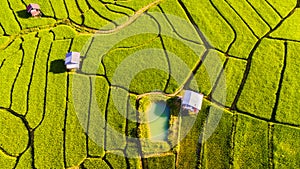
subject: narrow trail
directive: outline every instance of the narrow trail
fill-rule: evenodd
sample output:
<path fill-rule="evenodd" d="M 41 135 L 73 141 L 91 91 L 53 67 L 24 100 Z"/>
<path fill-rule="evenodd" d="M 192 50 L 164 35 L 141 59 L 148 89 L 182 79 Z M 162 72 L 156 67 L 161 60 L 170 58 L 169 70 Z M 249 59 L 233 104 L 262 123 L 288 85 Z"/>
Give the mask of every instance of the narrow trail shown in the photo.
<path fill-rule="evenodd" d="M 137 11 L 135 13 L 133 16 L 129 17 L 129 20 L 124 23 L 123 24 L 118 26 L 113 29 L 109 30 L 100 30 L 95 33 L 100 34 L 109 34 L 117 32 L 121 30 L 122 29 L 123 29 L 131 24 L 149 9 L 154 7 L 161 3 L 164 0 L 157 0 L 153 2 L 144 7 Z"/>

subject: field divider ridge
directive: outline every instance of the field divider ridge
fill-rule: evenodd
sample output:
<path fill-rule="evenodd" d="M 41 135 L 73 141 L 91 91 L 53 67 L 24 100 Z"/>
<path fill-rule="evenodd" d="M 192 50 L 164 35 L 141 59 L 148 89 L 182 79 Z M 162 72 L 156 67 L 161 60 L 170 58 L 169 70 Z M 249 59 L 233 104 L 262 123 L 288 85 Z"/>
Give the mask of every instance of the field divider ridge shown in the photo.
<path fill-rule="evenodd" d="M 250 5 L 248 6 L 252 6 L 250 7 L 256 12 L 254 13 L 258 13 L 257 14 L 264 22 L 269 28 L 271 30 L 272 29 L 271 25 L 267 22 L 257 10 L 249 1 L 250 0 L 246 0 L 246 2 Z"/>
<path fill-rule="evenodd" d="M 230 44 L 225 52 L 225 54 L 228 54 L 232 46 L 235 42 L 237 38 L 237 33 L 233 26 L 232 25 L 228 20 L 226 17 L 224 17 L 220 10 L 215 6 L 214 2 L 211 1 L 213 0 L 209 0 L 210 2 L 210 3 L 217 12 L 229 26 L 232 30 L 234 34 L 234 38 Z"/>
<path fill-rule="evenodd" d="M 128 20 L 121 25 L 116 26 L 114 29 L 108 30 L 101 30 L 97 31 L 97 34 L 108 34 L 116 32 L 130 25 L 131 24 L 145 12 L 151 8 L 155 6 L 156 6 L 164 0 L 157 0 L 153 2 L 136 11 L 135 14 L 130 17 L 129 18 Z"/>
<path fill-rule="evenodd" d="M 253 56 L 256 50 L 259 46 L 260 45 L 262 40 L 267 37 L 274 31 L 279 27 L 280 27 L 283 22 L 293 14 L 296 8 L 294 8 L 289 14 L 278 23 L 275 27 L 265 34 L 262 38 L 258 39 L 257 43 L 255 45 L 251 51 L 247 60 L 246 70 L 245 70 L 242 81 L 235 98 L 231 106 L 232 111 L 233 110 L 237 110 L 237 109 L 236 105 L 238 101 L 240 96 L 241 96 L 242 91 L 246 83 L 246 81 L 248 77 L 251 67 L 252 61 Z"/>
<path fill-rule="evenodd" d="M 274 169 L 274 150 L 273 152 L 274 146 L 273 140 L 274 138 L 274 124 L 273 124 L 269 122 L 268 125 L 268 141 L 269 157 L 269 169 Z"/>
<path fill-rule="evenodd" d="M 20 64 L 18 68 L 18 71 L 15 78 L 14 77 L 14 82 L 13 82 L 10 94 L 10 102 L 9 109 L 10 109 L 12 108 L 13 96 L 15 84 L 19 75 L 21 71 L 21 69 L 24 63 L 24 59 L 25 53 L 23 46 L 24 40 L 25 39 L 21 38 L 22 42 L 20 46 L 20 50 L 22 51 L 22 56 Z"/>
<path fill-rule="evenodd" d="M 202 43 L 196 42 L 198 41 L 191 40 L 186 38 L 181 35 L 180 34 L 175 28 L 171 21 L 170 20 L 167 15 L 164 11 L 162 7 L 160 5 L 156 6 L 158 7 L 165 18 L 169 24 L 172 28 L 173 32 L 180 38 L 183 40 L 196 44 L 200 45 Z"/>
<path fill-rule="evenodd" d="M 41 40 L 41 38 L 39 38 L 37 46 L 35 50 L 34 58 L 33 61 L 32 66 L 32 70 L 30 76 L 30 80 L 28 85 L 27 94 L 26 109 L 25 116 L 26 116 L 29 110 L 29 104 L 30 96 L 29 98 L 30 94 L 29 95 L 31 87 L 31 86 L 33 78 L 33 73 L 35 69 L 36 60 L 39 47 Z"/>
<path fill-rule="evenodd" d="M 44 94 L 44 98 L 45 102 L 44 100 L 43 113 L 42 118 L 38 124 L 35 128 L 33 128 L 34 131 L 41 125 L 44 120 L 46 111 L 46 102 L 47 94 L 48 78 L 48 73 L 50 69 L 49 68 L 50 55 L 53 44 L 53 40 L 50 45 L 50 49 L 47 56 L 49 57 L 47 57 L 46 70 L 46 74 L 45 85 Z"/>
<path fill-rule="evenodd" d="M 280 98 L 280 97 L 282 86 L 283 81 L 286 68 L 287 64 L 287 58 L 288 46 L 287 42 L 284 42 L 284 47 L 285 45 L 284 51 L 283 66 L 281 72 L 281 76 L 279 82 L 278 88 L 276 94 L 276 100 L 275 104 L 273 108 L 272 115 L 270 121 L 275 122 L 276 122 L 276 115 L 279 102 Z"/>
<path fill-rule="evenodd" d="M 230 162 L 230 167 L 231 169 L 234 168 L 234 156 L 235 140 L 236 131 L 238 119 L 238 116 L 234 111 L 233 116 L 232 128 L 231 135 L 231 141 L 230 145 L 231 151 L 230 161 L 229 164 Z"/>
<path fill-rule="evenodd" d="M 256 34 L 252 28 L 250 26 L 244 19 L 237 11 L 227 0 L 224 1 L 230 6 L 230 7 L 237 15 L 243 22 L 251 32 L 258 40 L 259 38 L 258 34 L 257 36 Z"/>
<path fill-rule="evenodd" d="M 267 0 L 264 1 L 278 14 L 278 17 L 279 15 L 282 20 L 283 18 L 283 17 L 275 7 Z"/>
<path fill-rule="evenodd" d="M 10 9 L 12 12 L 14 16 L 14 17 L 18 24 L 20 28 L 20 30 L 22 30 L 22 26 L 15 13 L 15 12 L 11 6 L 11 4 L 9 0 L 6 0 Z"/>

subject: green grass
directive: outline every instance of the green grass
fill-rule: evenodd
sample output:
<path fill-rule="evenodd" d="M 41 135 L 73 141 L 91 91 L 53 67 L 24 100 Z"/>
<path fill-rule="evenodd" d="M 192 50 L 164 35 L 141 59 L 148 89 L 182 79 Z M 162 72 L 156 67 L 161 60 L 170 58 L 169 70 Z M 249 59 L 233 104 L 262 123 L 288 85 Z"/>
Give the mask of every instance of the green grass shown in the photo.
<path fill-rule="evenodd" d="M 74 38 L 76 35 L 76 31 L 70 27 L 66 25 L 60 25 L 56 27 L 52 29 L 50 29 L 54 32 L 55 38 L 55 40 L 68 39 Z"/>
<path fill-rule="evenodd" d="M 134 95 L 130 95 L 128 99 L 127 108 L 127 125 L 128 129 L 126 135 L 127 136 L 135 138 L 137 137 L 137 128 L 136 130 L 137 122 L 137 118 L 136 105 L 136 101 L 137 97 Z"/>
<path fill-rule="evenodd" d="M 28 131 L 25 125 L 21 119 L 15 116 L 9 112 L 1 109 L 0 110 L 1 115 L 0 120 L 1 125 L 0 142 L 1 148 L 2 148 L 7 152 L 12 155 L 17 155 L 23 152 L 26 148 L 29 140 L 28 135 Z"/>
<path fill-rule="evenodd" d="M 54 2 L 50 2 L 52 7 L 53 7 L 54 13 L 55 18 L 61 19 L 68 18 L 68 12 L 64 3 L 64 0 L 55 0 Z"/>
<path fill-rule="evenodd" d="M 35 64 L 35 67 L 33 71 L 32 80 L 29 91 L 28 100 L 28 111 L 26 115 L 26 118 L 32 128 L 34 128 L 39 124 L 42 119 L 43 114 L 44 110 L 43 109 L 45 101 L 44 100 L 45 93 L 44 88 L 46 87 L 46 83 L 47 65 L 48 54 L 53 40 L 53 35 L 47 32 L 43 32 L 45 33 L 41 38 L 38 48 Z M 40 36 L 42 35 L 41 33 Z"/>
<path fill-rule="evenodd" d="M 14 79 L 17 75 L 19 67 L 21 63 L 22 55 L 23 55 L 22 51 L 17 51 L 19 52 L 14 52 L 13 55 L 7 57 L 4 64 L 0 70 L 1 75 L 0 88 L 1 97 L 5 99 L 0 99 L 0 105 L 4 107 L 9 107 L 11 103 L 10 102 L 11 96 L 11 92 L 12 86 L 14 82 Z"/>
<path fill-rule="evenodd" d="M 113 49 L 109 51 L 105 55 L 103 59 L 104 65 L 106 66 L 107 74 L 108 78 L 111 80 L 115 71 L 120 63 L 128 57 L 140 50 L 152 48 L 161 48 L 159 39 L 155 39 L 155 40 L 138 47 L 125 48 Z M 137 42 L 142 40 L 143 39 L 149 39 L 149 38 L 151 34 L 142 34 L 144 35 L 129 37 L 131 38 L 125 39 L 125 40 L 118 43 L 113 47 L 116 47 L 123 46 L 126 42 L 128 47 L 132 46 L 128 44 L 127 41 L 133 41 Z M 138 62 L 140 61 L 136 61 L 136 64 L 140 63 Z M 129 67 L 130 65 L 125 65 Z"/>
<path fill-rule="evenodd" d="M 274 155 L 274 167 L 277 168 L 297 168 L 300 164 L 300 143 L 299 145 L 300 132 L 299 128 L 295 128 L 281 125 L 275 125 L 274 128 L 274 134 L 273 143 L 274 147 L 273 151 Z"/>
<path fill-rule="evenodd" d="M 1 55 L 0 56 L 3 60 L 4 59 L 7 57 L 10 57 L 14 55 L 21 47 L 22 40 L 20 39 L 22 38 L 17 38 L 15 39 L 2 50 L 0 52 Z"/>
<path fill-rule="evenodd" d="M 255 11 L 251 7 L 246 1 L 240 1 L 228 0 L 229 3 L 237 12 L 244 20 L 249 26 L 253 31 L 256 36 L 261 37 L 267 33 L 270 29 L 268 26 Z"/>
<path fill-rule="evenodd" d="M 16 158 L 11 157 L 7 156 L 1 151 L 0 152 L 0 159 L 1 167 L 8 168 L 13 168 L 16 162 Z"/>
<path fill-rule="evenodd" d="M 174 154 L 170 154 L 170 155 L 157 156 L 149 157 L 145 160 L 147 160 L 148 167 L 151 168 L 168 169 L 175 169 L 175 156 Z"/>
<path fill-rule="evenodd" d="M 117 50 L 118 49 L 130 48 L 134 49 L 133 48 L 147 45 L 148 44 L 153 42 L 151 41 L 155 41 L 158 39 L 157 34 L 153 33 L 147 33 L 146 31 L 146 33 L 134 35 L 124 39 L 120 39 L 121 41 L 114 45 L 112 51 L 113 49 Z M 144 19 L 148 21 L 149 21 L 148 25 L 152 25 L 152 23 L 154 22 L 147 18 L 148 19 Z M 156 31 L 158 29 L 154 26 L 149 26 L 150 28 Z M 135 29 L 134 26 L 133 29 Z M 136 24 L 135 22 L 134 24 Z"/>
<path fill-rule="evenodd" d="M 278 23 L 279 23 L 281 18 L 280 17 L 272 8 L 266 1 L 262 0 L 249 0 L 249 2 L 257 11 L 262 17 L 262 18 L 266 20 L 273 29 Z"/>
<path fill-rule="evenodd" d="M 81 52 L 82 57 L 83 56 L 87 53 L 85 52 L 83 52 L 83 48 L 84 50 L 87 44 L 88 44 L 89 40 L 91 37 L 91 35 L 89 34 L 79 34 L 81 35 L 76 35 L 74 38 L 71 49 L 71 51 L 76 51 Z"/>
<path fill-rule="evenodd" d="M 32 153 L 32 149 L 31 147 L 26 150 L 26 151 L 21 157 L 19 161 L 17 167 L 16 165 L 16 169 L 32 168 L 32 158 L 33 160 L 32 156 L 31 151 Z"/>
<path fill-rule="evenodd" d="M 168 35 L 174 34 L 172 35 L 176 37 L 176 38 L 180 38 L 181 42 L 185 42 L 187 43 L 188 41 L 181 39 L 180 35 L 185 39 L 191 40 L 198 43 L 203 44 L 202 40 L 199 36 L 195 36 L 197 33 L 193 26 L 189 21 L 189 17 L 185 14 L 183 9 L 177 1 L 168 0 L 164 0 L 159 6 L 161 7 L 159 8 L 157 7 L 150 9 L 150 12 L 155 12 L 157 13 L 153 16 L 158 20 L 160 25 L 162 29 L 163 34 Z M 161 15 L 162 10 L 166 15 L 166 19 L 164 15 Z M 179 35 L 178 35 L 173 32 L 173 28 L 174 29 Z M 167 20 L 168 18 L 169 22 Z"/>
<path fill-rule="evenodd" d="M 24 29 L 28 29 L 30 31 L 34 30 L 32 29 L 37 29 L 37 27 L 46 27 L 53 26 L 55 23 L 55 19 L 51 18 L 31 18 L 23 19 L 25 18 L 21 18 L 19 19 L 21 24 L 23 28 Z"/>
<path fill-rule="evenodd" d="M 82 18 L 81 14 L 82 15 L 76 4 L 76 1 L 74 0 L 69 0 L 65 1 L 66 5 L 69 15 L 70 20 L 78 24 L 81 24 L 83 22 Z"/>
<path fill-rule="evenodd" d="M 222 117 L 218 120 L 220 120 L 217 127 L 210 137 L 208 134 L 209 138 L 204 142 L 204 153 L 203 164 L 202 166 L 206 168 L 228 168 L 230 167 L 229 163 L 230 161 L 231 149 L 231 137 L 233 118 L 232 114 L 227 112 L 228 111 L 221 112 L 218 111 L 216 115 L 220 116 L 220 112 Z M 210 120 L 206 126 L 207 130 L 210 130 L 209 126 L 211 126 L 208 124 L 214 124 L 217 122 L 218 118 L 212 118 L 215 116 L 211 116 Z"/>
<path fill-rule="evenodd" d="M 281 26 L 272 33 L 269 35 L 272 37 L 278 38 L 291 39 L 296 40 L 300 40 L 300 34 L 298 30 L 299 30 L 299 24 L 296 22 L 299 20 L 300 16 L 300 11 L 298 8 L 293 14 L 293 15 L 284 21 Z"/>
<path fill-rule="evenodd" d="M 0 35 L 4 35 L 4 31 L 3 28 L 0 28 Z"/>
<path fill-rule="evenodd" d="M 125 17 L 125 14 L 129 16 L 132 16 L 134 13 L 134 11 L 127 8 L 121 7 L 114 4 L 107 4 L 105 5 L 109 10 L 119 12 L 123 14 L 124 16 L 122 17 Z"/>
<path fill-rule="evenodd" d="M 198 159 L 199 154 L 197 154 L 199 139 L 202 133 L 203 128 L 203 124 L 205 120 L 207 114 L 209 110 L 209 103 L 205 101 L 203 103 L 202 109 L 197 116 L 191 115 L 181 115 L 181 119 L 179 132 L 180 132 L 179 139 L 180 140 L 177 161 L 177 166 L 175 167 L 182 168 L 195 168 L 197 167 Z"/>
<path fill-rule="evenodd" d="M 92 97 L 90 111 L 89 132 L 89 138 L 88 142 L 89 154 L 103 157 L 105 152 L 104 151 L 104 145 L 105 133 L 104 129 L 105 125 L 105 117 L 106 105 L 108 101 L 107 99 L 108 97 L 109 87 L 107 82 L 105 78 L 100 77 L 96 77 L 98 78 L 91 78 L 92 86 Z"/>
<path fill-rule="evenodd" d="M 166 37 L 168 36 L 163 36 L 163 39 L 164 45 L 167 51 L 168 58 L 170 62 L 171 73 L 172 79 L 168 84 L 166 92 L 168 93 L 172 93 L 176 91 L 180 86 L 184 84 L 185 81 L 189 75 L 193 71 L 197 64 L 200 60 L 205 50 L 203 46 L 187 42 L 184 42 L 174 38 Z M 179 49 L 178 46 L 182 46 Z"/>
<path fill-rule="evenodd" d="M 122 5 L 135 9 L 134 10 L 136 11 L 141 8 L 151 3 L 152 2 L 154 1 L 152 0 L 145 0 L 141 1 L 120 1 L 116 3 Z M 109 1 L 113 2 L 115 1 L 110 0 L 106 0 Z"/>
<path fill-rule="evenodd" d="M 74 105 L 79 102 L 77 102 L 73 101 L 73 95 L 78 94 L 73 91 L 73 85 L 77 85 L 79 83 L 72 83 L 77 81 L 73 80 L 74 76 L 77 76 L 75 75 L 69 75 L 69 88 L 68 95 L 69 99 L 68 104 L 68 108 L 66 120 L 65 136 L 66 140 L 65 142 L 66 148 L 65 152 L 66 150 L 67 167 L 70 167 L 78 165 L 85 159 L 87 155 L 86 142 L 86 136 L 84 132 L 85 131 L 78 118 L 76 111 L 78 108 Z"/>
<path fill-rule="evenodd" d="M 144 140 L 140 140 L 142 148 L 142 154 L 146 156 L 154 154 L 162 154 L 168 152 L 170 152 L 171 148 L 169 144 L 167 142 L 163 141 L 153 141 L 150 139 L 146 139 Z"/>
<path fill-rule="evenodd" d="M 89 7 L 86 0 L 77 0 L 79 8 L 82 12 L 85 12 L 89 10 Z"/>
<path fill-rule="evenodd" d="M 217 12 L 211 5 L 209 2 L 204 0 L 198 1 L 193 0 L 193 1 L 184 0 L 181 2 L 183 2 L 187 9 L 188 9 L 196 24 L 209 42 L 211 43 L 211 45 L 223 51 L 226 51 L 230 43 L 234 38 L 234 33 L 226 23 Z M 223 32 L 227 32 L 224 35 Z"/>
<path fill-rule="evenodd" d="M 242 115 L 238 115 L 238 118 L 236 126 L 234 145 L 234 157 L 233 166 L 237 168 L 264 168 L 268 166 L 268 123 L 264 121 L 259 120 L 246 116 Z"/>
<path fill-rule="evenodd" d="M 120 18 L 126 16 L 123 14 L 117 13 L 109 11 L 101 1 L 93 0 L 87 0 L 88 3 L 93 7 L 95 11 L 101 15 L 102 16 L 98 16 L 101 17 L 106 20 L 108 19 L 114 21 Z"/>
<path fill-rule="evenodd" d="M 195 79 L 197 83 L 197 86 L 194 86 L 193 82 L 190 86 L 190 88 L 195 89 L 193 90 L 199 91 L 204 94 L 207 95 L 211 92 L 213 85 L 215 84 L 219 74 L 221 73 L 222 68 L 225 61 L 225 57 L 224 54 L 221 53 L 214 50 L 209 50 L 209 52 L 206 57 L 202 64 L 194 76 Z"/>
<path fill-rule="evenodd" d="M 22 44 L 22 48 L 24 51 L 23 57 L 24 57 L 18 78 L 16 80 L 12 94 L 12 109 L 20 114 L 25 115 L 25 114 L 27 110 L 27 102 L 28 98 L 27 97 L 27 93 L 29 88 L 24 86 L 25 83 L 28 87 L 29 86 L 30 82 L 30 76 L 33 72 L 32 68 L 33 68 L 35 54 L 39 39 L 31 36 L 26 36 L 28 37 L 24 37 L 24 41 Z"/>
<path fill-rule="evenodd" d="M 142 168 L 140 156 L 139 158 L 139 153 L 138 149 L 139 150 L 137 141 L 128 141 L 127 144 L 127 148 L 126 146 L 125 152 L 128 158 L 127 159 L 129 162 L 129 167 L 131 168 L 140 169 Z"/>
<path fill-rule="evenodd" d="M 167 100 L 167 105 L 169 106 L 170 110 L 169 127 L 169 131 L 168 136 L 167 138 L 169 143 L 171 147 L 173 147 L 177 146 L 178 142 L 179 130 L 179 114 L 181 106 L 181 100 L 177 100 L 179 99 L 176 97 L 172 97 Z"/>
<path fill-rule="evenodd" d="M 255 115 L 266 118 L 271 118 L 272 111 L 275 104 L 277 90 L 280 78 L 280 74 L 282 69 L 284 56 L 284 47 L 283 42 L 265 39 L 264 39 L 259 46 L 255 52 L 253 57 L 249 75 L 248 76 L 247 80 L 237 104 L 238 109 L 244 111 L 248 112 Z M 272 60 L 272 64 L 270 64 L 270 60 Z"/>
<path fill-rule="evenodd" d="M 72 164 L 76 163 L 77 164 L 89 153 L 87 149 L 90 145 L 89 146 L 90 140 L 86 141 L 86 134 L 89 128 L 89 114 L 92 114 L 89 112 L 90 108 L 90 80 L 88 76 L 76 75 L 69 75 L 69 94 L 68 109 L 69 110 L 67 117 L 67 127 L 66 134 L 67 138 L 66 142 L 69 143 L 67 151 L 67 156 L 70 156 L 70 161 L 67 163 L 71 162 Z M 77 149 L 79 149 L 77 153 L 71 154 Z M 72 166 L 71 164 L 67 166 Z M 72 130 L 76 130 L 72 132 Z M 78 139 L 78 141 L 74 140 Z"/>
<path fill-rule="evenodd" d="M 96 158 L 94 159 L 90 158 L 92 159 L 86 159 L 83 163 L 84 168 L 89 169 L 101 168 L 102 169 L 109 169 L 110 167 L 106 164 L 104 160 Z"/>
<path fill-rule="evenodd" d="M 167 83 L 168 76 L 168 72 L 160 71 L 162 70 L 152 69 L 148 69 L 144 70 L 139 72 L 139 73 L 135 75 L 130 84 L 129 89 L 130 91 L 141 94 L 153 91 L 163 91 Z M 164 64 L 163 61 L 161 61 L 155 60 L 158 61 L 158 64 Z M 145 64 L 143 65 L 142 63 L 141 67 L 145 66 Z M 162 66 L 160 66 L 164 68 L 166 65 Z M 153 79 L 151 78 L 154 77 Z"/>
<path fill-rule="evenodd" d="M 102 36 L 91 36 L 83 47 L 81 51 L 82 54 L 81 55 L 85 57 L 82 64 L 82 68 L 81 70 L 86 73 L 94 74 L 98 73 L 99 74 L 105 74 L 104 66 L 101 64 L 101 60 L 103 56 L 102 51 L 103 53 L 102 48 L 104 45 L 105 44 L 102 38 Z"/>
<path fill-rule="evenodd" d="M 122 89 L 116 88 L 112 88 L 111 94 L 109 98 L 107 110 L 107 119 L 106 140 L 106 150 L 124 149 L 126 144 L 125 133 L 126 117 L 127 101 L 127 97 L 128 93 Z"/>
<path fill-rule="evenodd" d="M 56 166 L 62 169 L 64 165 L 63 160 L 63 132 L 65 115 L 66 97 L 66 77 L 66 73 L 55 74 L 51 72 L 48 72 L 47 96 L 46 97 L 46 109 L 45 116 L 42 122 L 42 125 L 38 127 L 35 133 L 35 141 L 34 145 L 35 153 L 35 164 L 37 168 L 49 168 L 52 166 Z M 53 42 L 50 54 L 50 62 L 47 64 L 50 68 L 50 63 L 55 60 L 64 58 L 70 44 L 70 40 L 62 40 Z M 55 143 L 55 144 L 48 145 L 50 143 Z M 45 154 L 42 156 L 38 155 L 40 154 Z M 57 123 L 53 123 L 54 120 Z"/>
<path fill-rule="evenodd" d="M 159 49 L 159 43 L 161 43 L 157 40 L 149 44 L 135 48 L 113 50 L 106 55 L 104 57 L 103 61 L 107 71 L 107 76 L 111 83 L 115 85 L 119 85 L 124 87 L 128 89 L 129 86 L 130 91 L 138 93 L 142 93 L 149 92 L 155 90 L 164 90 L 168 76 L 168 66 L 167 62 L 166 57 L 163 51 Z M 136 65 L 135 67 L 132 67 L 132 63 Z M 154 50 L 151 48 L 157 48 Z"/>
<path fill-rule="evenodd" d="M 293 0 L 279 1 L 281 0 L 268 0 L 269 3 L 280 13 L 282 17 L 285 17 L 296 5 L 297 1 Z"/>
<path fill-rule="evenodd" d="M 299 50 L 298 50 L 300 46 L 298 43 L 288 43 L 287 47 L 288 49 L 287 55 L 287 59 L 286 61 L 287 63 L 285 71 L 283 75 L 283 80 L 280 95 L 278 107 L 276 114 L 276 120 L 283 122 L 291 123 L 299 125 L 300 123 L 300 119 L 298 113 L 297 113 L 300 107 L 299 102 L 299 93 L 297 89 L 299 85 L 299 69 L 298 65 L 300 64 L 299 60 L 297 56 L 299 56 Z"/>
<path fill-rule="evenodd" d="M 85 26 L 96 29 L 99 29 L 108 24 L 110 23 L 106 20 L 98 16 L 94 11 L 90 9 L 89 11 L 88 9 L 88 11 L 84 13 L 84 19 L 85 17 L 84 24 Z"/>
<path fill-rule="evenodd" d="M 127 158 L 129 162 L 129 168 L 139 169 L 143 168 L 140 166 L 140 160 L 137 158 Z"/>
<path fill-rule="evenodd" d="M 0 39 L 0 47 L 1 49 L 6 47 L 7 46 L 9 41 L 10 41 L 10 38 L 6 36 L 1 36 Z"/>
<path fill-rule="evenodd" d="M 8 4 L 7 1 L 2 1 L 0 2 L 1 8 L 0 14 L 1 16 L 1 24 L 4 29 L 5 33 L 8 35 L 12 35 L 17 33 L 20 32 L 21 29 L 19 24 L 18 24 L 17 20 L 15 20 L 13 13 L 10 9 Z"/>
<path fill-rule="evenodd" d="M 197 124 L 198 125 L 194 125 L 194 126 L 188 135 L 180 141 L 178 157 L 178 162 L 177 160 L 178 166 L 179 168 L 196 167 L 197 165 L 197 155 L 195 151 L 193 150 L 197 150 L 197 146 L 201 130 L 201 127 Z M 188 125 L 186 121 L 194 121 L 197 119 L 191 119 L 196 117 L 188 117 L 190 118 L 189 120 L 186 116 L 183 120 L 182 126 L 183 125 Z M 183 128 L 180 128 L 180 130 L 183 130 Z M 197 130 L 196 128 L 197 126 Z"/>
<path fill-rule="evenodd" d="M 113 169 L 114 168 L 125 168 L 127 167 L 126 160 L 123 154 L 123 152 L 119 152 L 119 151 L 117 152 L 107 153 L 105 157 L 105 159 L 109 162 Z"/>
<path fill-rule="evenodd" d="M 245 71 L 247 62 L 246 61 L 233 58 L 230 58 L 227 63 L 224 73 L 222 74 L 222 78 L 217 85 L 216 89 L 215 90 L 212 95 L 213 99 L 217 100 L 215 101 L 223 102 L 224 105 L 230 107 L 234 100 L 243 78 L 244 72 Z M 223 97 L 226 93 L 226 95 L 226 103 Z"/>
<path fill-rule="evenodd" d="M 257 41 L 255 37 L 243 22 L 243 21 L 234 11 L 225 1 L 219 0 L 212 0 L 213 3 L 223 16 L 225 17 L 236 32 L 236 39 L 235 41 L 229 50 L 229 54 L 239 57 L 244 58 L 248 58 L 250 52 L 254 46 Z"/>

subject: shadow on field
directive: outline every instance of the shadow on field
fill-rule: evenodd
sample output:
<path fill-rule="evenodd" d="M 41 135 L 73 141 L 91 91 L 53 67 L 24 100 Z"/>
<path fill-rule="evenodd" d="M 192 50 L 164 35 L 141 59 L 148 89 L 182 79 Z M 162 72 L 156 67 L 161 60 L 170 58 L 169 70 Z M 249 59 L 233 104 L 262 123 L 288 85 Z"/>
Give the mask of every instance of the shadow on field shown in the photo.
<path fill-rule="evenodd" d="M 20 10 L 22 11 L 17 11 L 17 13 L 18 17 L 23 18 L 28 18 L 32 16 L 25 10 Z"/>
<path fill-rule="evenodd" d="M 59 59 L 57 60 L 51 61 L 50 66 L 50 72 L 54 73 L 55 74 L 62 73 L 66 72 L 66 68 L 64 64 L 65 61 L 63 59 Z"/>

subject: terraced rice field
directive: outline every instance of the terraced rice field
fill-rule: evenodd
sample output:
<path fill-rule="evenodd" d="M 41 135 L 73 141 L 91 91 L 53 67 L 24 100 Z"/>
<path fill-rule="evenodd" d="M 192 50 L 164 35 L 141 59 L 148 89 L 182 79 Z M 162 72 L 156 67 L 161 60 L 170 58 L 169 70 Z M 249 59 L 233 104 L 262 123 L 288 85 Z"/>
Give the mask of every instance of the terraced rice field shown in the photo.
<path fill-rule="evenodd" d="M 42 18 L 32 18 L 26 12 L 26 5 L 33 1 L 27 0 L 2 0 L 0 4 L 0 97 L 0 168 L 15 168 L 19 169 L 76 168 L 90 169 L 99 168 L 261 168 L 300 168 L 300 93 L 298 88 L 300 84 L 300 63 L 298 58 L 300 54 L 300 1 L 294 0 L 176 0 L 130 0 L 39 0 L 43 14 Z M 202 108 L 198 115 L 179 115 L 173 112 L 171 107 L 170 127 L 172 131 L 168 140 L 157 142 L 149 141 L 148 125 L 143 121 L 147 96 L 156 93 L 171 95 L 180 92 L 182 88 L 195 90 L 204 94 L 205 98 Z M 65 70 L 64 62 L 65 54 L 70 51 L 81 51 L 81 66 L 79 70 L 69 72 Z"/>

